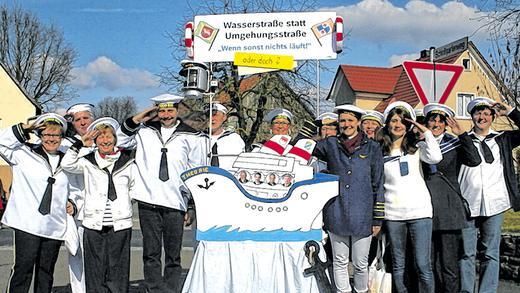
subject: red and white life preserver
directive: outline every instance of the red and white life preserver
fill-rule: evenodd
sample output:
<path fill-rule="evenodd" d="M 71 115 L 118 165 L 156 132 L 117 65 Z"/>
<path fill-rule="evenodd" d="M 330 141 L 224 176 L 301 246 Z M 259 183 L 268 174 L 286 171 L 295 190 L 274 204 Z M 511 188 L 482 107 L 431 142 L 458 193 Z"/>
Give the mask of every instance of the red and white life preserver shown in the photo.
<path fill-rule="evenodd" d="M 336 19 L 335 25 L 336 29 L 335 28 L 336 46 L 336 53 L 341 53 L 343 49 L 343 36 L 344 38 L 343 31 L 343 19 L 341 16 L 337 16 Z"/>
<path fill-rule="evenodd" d="M 187 52 L 187 56 L 192 59 L 193 59 L 194 53 L 193 47 L 194 43 L 193 34 L 193 27 L 194 23 L 193 22 L 189 22 L 185 24 L 184 42 Z"/>

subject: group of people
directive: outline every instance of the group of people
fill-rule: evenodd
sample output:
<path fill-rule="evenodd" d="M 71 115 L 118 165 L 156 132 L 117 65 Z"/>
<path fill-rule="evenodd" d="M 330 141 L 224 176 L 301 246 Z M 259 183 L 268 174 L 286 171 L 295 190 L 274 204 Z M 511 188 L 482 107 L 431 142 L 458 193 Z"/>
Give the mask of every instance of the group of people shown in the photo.
<path fill-rule="evenodd" d="M 252 183 L 255 185 L 260 185 L 264 183 L 270 186 L 280 185 L 284 187 L 291 187 L 293 179 L 291 174 L 284 174 L 280 180 L 275 173 L 270 173 L 264 178 L 267 180 L 263 180 L 264 176 L 259 172 L 255 172 L 252 176 Z M 240 183 L 245 184 L 250 182 L 250 176 L 248 172 L 244 170 L 238 171 L 238 178 L 237 178 Z"/>
<path fill-rule="evenodd" d="M 7 292 L 28 292 L 34 275 L 34 292 L 51 292 L 54 268 L 62 242 L 78 242 L 69 259 L 72 292 L 129 292 L 130 246 L 132 230 L 132 202 L 137 201 L 143 241 L 144 286 L 148 292 L 178 292 L 182 286 L 180 256 L 184 225 L 193 221 L 194 213 L 188 192 L 182 189 L 180 174 L 194 166 L 208 165 L 207 136 L 183 123 L 177 116 L 179 103 L 183 97 L 166 94 L 152 98 L 154 106 L 125 120 L 121 126 L 114 118 L 104 117 L 94 120 L 91 104 L 77 104 L 66 110 L 69 121 L 55 113 L 43 114 L 31 123 L 22 123 L 0 130 L 0 152 L 12 166 L 13 178 L 11 193 L 2 222 L 14 230 L 15 260 L 8 283 Z M 214 131 L 213 136 L 218 139 L 233 136 Z M 164 270 L 161 258 L 163 246 L 165 253 Z M 67 136 L 69 130 L 74 127 L 74 134 Z M 37 139 L 31 138 L 33 132 Z"/>
<path fill-rule="evenodd" d="M 132 231 L 132 203 L 136 201 L 143 240 L 143 258 L 144 286 L 148 292 L 179 292 L 182 286 L 180 256 L 184 226 L 194 221 L 194 205 L 180 178 L 181 173 L 196 166 L 210 165 L 226 169 L 232 165 L 232 157 L 246 150 L 244 142 L 238 134 L 225 129 L 228 111 L 221 103 L 213 104 L 210 131 L 196 131 L 178 118 L 178 107 L 183 97 L 166 94 L 152 98 L 153 106 L 127 119 L 121 124 L 109 117 L 94 118 L 90 104 L 77 104 L 67 110 L 67 118 L 51 113 L 41 115 L 33 123 L 22 123 L 0 130 L 0 152 L 12 166 L 13 178 L 10 197 L 2 222 L 14 230 L 15 260 L 6 292 L 28 292 L 34 274 L 34 287 L 36 292 L 51 292 L 54 268 L 62 241 L 78 242 L 69 259 L 72 292 L 127 292 L 129 288 L 130 246 Z M 498 280 L 500 230 L 505 210 L 520 208 L 520 198 L 512 161 L 512 149 L 520 144 L 520 130 L 497 132 L 490 128 L 497 116 L 507 116 L 520 127 L 520 111 L 486 98 L 476 98 L 466 106 L 475 126 L 469 131 L 460 128 L 450 107 L 434 103 L 424 106 L 424 125 L 418 122 L 414 108 L 405 102 L 394 102 L 382 113 L 364 110 L 352 105 L 338 105 L 333 112 L 318 116 L 318 134 L 312 137 L 317 141 L 313 154 L 317 171 L 339 176 L 339 195 L 330 201 L 323 210 L 324 224 L 332 246 L 333 278 L 337 292 L 368 292 L 368 258 L 372 238 L 384 232 L 389 242 L 394 290 L 398 292 L 474 292 L 477 243 L 482 251 L 479 292 L 496 292 Z M 287 109 L 275 109 L 265 116 L 273 135 L 289 135 L 294 117 Z M 248 174 L 244 172 L 235 175 L 242 184 L 258 182 L 289 187 L 294 183 L 291 175 L 276 179 L 276 174 Z M 354 266 L 353 287 L 349 280 L 348 262 L 351 258 Z M 408 273 L 418 280 L 414 290 L 405 280 Z M 309 136 L 309 131 L 300 131 L 300 135 Z M 164 246 L 164 267 L 161 259 Z"/>
<path fill-rule="evenodd" d="M 520 144 L 520 130 L 496 132 L 490 127 L 498 116 L 508 116 L 516 126 L 520 128 L 520 112 L 504 104 L 480 96 L 468 103 L 467 108 L 473 123 L 473 129 L 466 131 L 460 127 L 451 108 L 443 104 L 431 103 L 424 107 L 422 119 L 418 119 L 416 111 L 407 103 L 401 101 L 390 103 L 383 113 L 363 110 L 353 105 L 342 105 L 335 108 L 337 123 L 332 112 L 323 114 L 330 122 L 323 120 L 318 143 L 313 155 L 324 162 L 325 171 L 339 176 L 340 193 L 324 210 L 324 228 L 328 233 L 331 242 L 334 280 L 337 292 L 368 292 L 368 263 L 371 238 L 383 232 L 389 241 L 393 287 L 394 292 L 475 292 L 477 249 L 481 254 L 478 292 L 496 292 L 499 278 L 499 251 L 501 227 L 504 217 L 504 212 L 512 208 L 516 211 L 520 209 L 520 196 L 513 165 L 512 150 Z M 349 281 L 348 264 L 351 258 L 353 265 L 353 289 Z M 332 130 L 334 125 L 338 126 L 337 134 Z"/>

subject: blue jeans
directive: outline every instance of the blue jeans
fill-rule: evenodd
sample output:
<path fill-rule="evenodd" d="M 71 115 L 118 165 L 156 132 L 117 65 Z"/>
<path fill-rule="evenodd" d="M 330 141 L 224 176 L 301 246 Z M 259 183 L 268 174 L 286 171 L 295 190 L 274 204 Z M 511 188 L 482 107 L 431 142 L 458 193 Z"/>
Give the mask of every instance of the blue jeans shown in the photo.
<path fill-rule="evenodd" d="M 392 263 L 394 287 L 397 293 L 408 292 L 405 282 L 405 271 L 407 244 L 408 234 L 410 235 L 412 252 L 418 275 L 419 293 L 434 293 L 434 281 L 430 256 L 431 250 L 432 224 L 432 218 L 400 221 L 396 221 L 386 220 L 387 235 L 389 239 L 392 256 Z"/>
<path fill-rule="evenodd" d="M 463 246 L 463 254 L 460 262 L 461 276 L 461 292 L 466 293 L 470 293 L 474 292 L 476 277 L 476 273 L 475 264 L 477 248 L 482 252 L 482 256 L 479 279 L 479 292 L 496 292 L 498 287 L 499 273 L 499 255 L 501 228 L 505 214 L 503 213 L 488 217 L 480 217 L 472 218 L 468 223 L 468 227 L 462 230 Z M 477 232 L 481 232 L 479 238 Z"/>

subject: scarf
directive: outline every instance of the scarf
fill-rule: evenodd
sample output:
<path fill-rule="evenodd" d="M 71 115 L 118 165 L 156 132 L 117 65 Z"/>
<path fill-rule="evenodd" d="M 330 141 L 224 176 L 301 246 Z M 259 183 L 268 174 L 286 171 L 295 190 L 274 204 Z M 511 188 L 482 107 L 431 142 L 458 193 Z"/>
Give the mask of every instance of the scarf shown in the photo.
<path fill-rule="evenodd" d="M 355 137 L 348 139 L 348 137 L 343 134 L 340 137 L 340 141 L 342 145 L 349 155 L 353 154 L 356 148 L 361 144 L 363 136 L 359 131 L 358 133 Z"/>

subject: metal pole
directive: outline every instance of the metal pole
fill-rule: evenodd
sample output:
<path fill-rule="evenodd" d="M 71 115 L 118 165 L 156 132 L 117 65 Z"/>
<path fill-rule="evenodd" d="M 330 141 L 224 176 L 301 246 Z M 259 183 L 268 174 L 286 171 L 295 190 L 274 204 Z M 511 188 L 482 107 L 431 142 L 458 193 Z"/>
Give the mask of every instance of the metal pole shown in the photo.
<path fill-rule="evenodd" d="M 433 64 L 433 101 L 436 102 L 437 102 L 436 93 L 436 67 L 434 58 L 435 52 L 435 47 L 430 47 L 430 59 Z"/>
<path fill-rule="evenodd" d="M 317 92 L 316 94 L 317 98 L 316 111 L 316 119 L 320 114 L 320 60 L 316 60 L 317 67 L 316 70 L 317 77 L 316 75 L 317 81 L 316 85 L 317 84 L 316 88 Z"/>
<path fill-rule="evenodd" d="M 208 131 L 209 138 L 208 143 L 208 148 L 210 163 L 211 161 L 213 156 L 212 149 L 212 123 L 213 99 L 214 93 L 211 93 L 211 91 L 209 91 L 209 108 Z M 209 85 L 210 82 L 212 77 L 212 64 L 210 61 L 209 65 L 208 76 L 208 85 Z M 209 90 L 209 86 L 208 86 L 208 90 Z"/>

